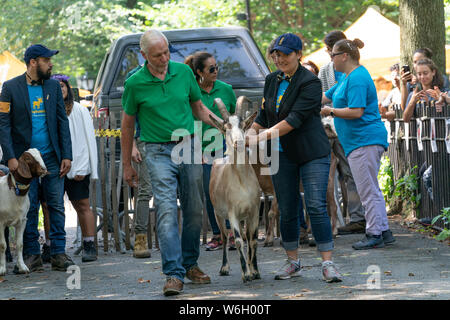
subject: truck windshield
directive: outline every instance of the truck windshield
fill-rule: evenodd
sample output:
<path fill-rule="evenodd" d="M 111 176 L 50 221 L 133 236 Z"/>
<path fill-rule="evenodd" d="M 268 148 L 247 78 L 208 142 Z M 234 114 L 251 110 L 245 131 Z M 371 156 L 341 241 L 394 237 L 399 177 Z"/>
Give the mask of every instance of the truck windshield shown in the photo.
<path fill-rule="evenodd" d="M 247 83 L 253 81 L 264 81 L 265 77 L 263 71 L 259 69 L 255 60 L 246 49 L 242 42 L 239 38 L 204 40 L 194 41 L 190 40 L 171 42 L 174 52 L 171 53 L 171 60 L 183 63 L 186 57 L 198 51 L 206 51 L 212 54 L 215 58 L 219 66 L 218 79 L 232 85 Z M 124 52 L 120 66 L 115 78 L 114 84 L 112 88 L 113 91 L 123 91 L 123 87 L 126 76 L 130 71 L 139 65 L 141 65 L 145 62 L 140 53 L 138 45 L 129 47 Z"/>

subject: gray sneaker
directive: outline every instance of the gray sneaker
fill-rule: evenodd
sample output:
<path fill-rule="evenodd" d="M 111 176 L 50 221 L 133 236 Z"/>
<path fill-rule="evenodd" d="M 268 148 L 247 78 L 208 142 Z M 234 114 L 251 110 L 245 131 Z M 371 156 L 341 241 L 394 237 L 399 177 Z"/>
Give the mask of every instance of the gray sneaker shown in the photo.
<path fill-rule="evenodd" d="M 284 265 L 278 271 L 275 276 L 275 280 L 283 280 L 288 279 L 292 277 L 296 277 L 301 276 L 301 267 L 300 262 L 293 261 L 288 259 Z"/>
<path fill-rule="evenodd" d="M 323 280 L 329 283 L 334 282 L 341 282 L 342 280 L 342 276 L 341 276 L 333 262 L 330 261 L 322 265 L 322 270 Z"/>

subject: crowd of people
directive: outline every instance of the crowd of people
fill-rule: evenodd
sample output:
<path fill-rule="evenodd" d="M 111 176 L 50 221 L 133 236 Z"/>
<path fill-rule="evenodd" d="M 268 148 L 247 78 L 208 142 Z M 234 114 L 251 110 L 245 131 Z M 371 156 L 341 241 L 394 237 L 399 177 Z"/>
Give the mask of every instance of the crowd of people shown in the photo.
<path fill-rule="evenodd" d="M 252 146 L 266 140 L 278 139 L 279 169 L 272 177 L 280 212 L 280 226 L 282 245 L 286 254 L 286 260 L 275 273 L 276 281 L 301 276 L 301 259 L 297 251 L 307 228 L 303 209 L 309 214 L 314 241 L 322 260 L 322 277 L 326 282 L 341 282 L 342 277 L 332 259 L 334 241 L 327 209 L 327 191 L 330 168 L 330 145 L 320 118 L 331 116 L 344 154 L 338 155 L 346 182 L 350 222 L 337 230 L 340 235 L 360 233 L 365 237 L 352 245 L 355 250 L 380 248 L 395 242 L 387 220 L 386 205 L 377 180 L 381 157 L 388 147 L 387 134 L 382 118 L 393 120 L 392 104 L 399 104 L 404 111 L 404 122 L 413 117 L 417 101 L 434 101 L 437 109 L 450 100 L 444 79 L 431 59 L 432 53 L 428 48 L 415 51 L 413 73 L 397 65 L 391 66 L 393 90 L 384 101 L 378 101 L 376 88 L 369 72 L 360 62 L 359 50 L 365 46 L 360 39 L 348 40 L 343 32 L 334 30 L 323 38 L 331 61 L 319 69 L 312 61 L 302 61 L 303 42 L 296 34 L 285 33 L 273 40 L 266 54 L 277 69 L 266 77 L 262 103 L 252 127 L 254 134 L 246 135 L 246 146 Z M 197 284 L 208 284 L 212 280 L 198 265 L 204 194 L 212 236 L 206 247 L 209 252 L 223 247 L 209 194 L 209 183 L 213 158 L 223 155 L 225 144 L 211 118 L 220 122 L 221 114 L 213 99 L 220 98 L 230 113 L 235 112 L 236 98 L 231 85 L 218 80 L 219 67 L 213 55 L 207 52 L 195 52 L 182 63 L 170 61 L 170 43 L 161 31 L 149 30 L 141 36 L 140 47 L 145 63 L 128 74 L 122 98 L 123 111 L 121 144 L 124 178 L 130 186 L 138 187 L 134 248 L 133 257 L 150 258 L 147 234 L 150 198 L 156 209 L 156 224 L 163 271 L 166 278 L 162 293 L 167 296 L 182 293 L 185 278 Z M 0 143 L 5 166 L 0 167 L 0 176 L 17 170 L 19 156 L 29 148 L 37 148 L 41 153 L 50 174 L 32 182 L 29 194 L 31 204 L 24 236 L 24 260 L 30 271 L 42 270 L 43 262 L 50 262 L 54 270 L 64 271 L 75 262 L 66 254 L 65 220 L 63 196 L 66 192 L 78 215 L 83 237 L 83 262 L 97 260 L 97 250 L 94 243 L 96 219 L 89 205 L 89 182 L 97 178 L 97 150 L 92 120 L 87 109 L 74 101 L 68 75 L 57 74 L 51 77 L 53 65 L 50 58 L 59 52 L 40 45 L 32 45 L 25 51 L 26 73 L 4 83 L 0 98 Z M 41 205 L 44 213 L 46 242 L 41 253 L 38 228 L 38 212 Z M 195 143 L 202 143 L 201 163 L 180 161 L 185 151 L 195 160 Z M 195 135 L 194 120 L 203 121 L 202 141 Z M 178 231 L 178 198 L 183 216 L 181 233 Z M 180 146 L 184 147 L 178 156 L 172 151 Z M 234 249 L 233 234 L 230 230 L 230 246 Z M 138 170 L 133 169 L 132 160 L 138 164 Z M 180 141 L 172 141 L 176 132 Z M 303 184 L 304 200 L 299 190 Z"/>

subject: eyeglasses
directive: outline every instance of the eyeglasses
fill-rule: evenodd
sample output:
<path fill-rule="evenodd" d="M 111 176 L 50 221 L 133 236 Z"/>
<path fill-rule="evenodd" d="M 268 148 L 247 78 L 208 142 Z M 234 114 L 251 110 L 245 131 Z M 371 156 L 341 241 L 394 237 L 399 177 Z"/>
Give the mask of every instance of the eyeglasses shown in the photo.
<path fill-rule="evenodd" d="M 209 73 L 213 73 L 217 70 L 218 73 L 219 69 L 219 68 L 217 64 L 215 66 L 211 66 L 209 69 Z"/>
<path fill-rule="evenodd" d="M 346 53 L 344 52 L 339 52 L 335 53 L 330 53 L 330 55 L 331 59 L 335 58 L 333 57 Z"/>

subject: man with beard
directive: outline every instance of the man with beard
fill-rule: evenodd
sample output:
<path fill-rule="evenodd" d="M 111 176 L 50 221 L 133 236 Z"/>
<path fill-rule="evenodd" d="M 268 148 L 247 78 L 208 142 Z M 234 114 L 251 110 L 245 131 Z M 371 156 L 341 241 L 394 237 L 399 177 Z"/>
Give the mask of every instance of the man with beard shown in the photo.
<path fill-rule="evenodd" d="M 65 230 L 64 193 L 64 177 L 71 168 L 72 152 L 70 132 L 60 85 L 57 80 L 50 79 L 52 68 L 51 57 L 60 51 L 50 50 L 42 45 L 31 45 L 25 52 L 24 59 L 28 70 L 22 75 L 5 82 L 0 95 L 0 143 L 4 153 L 3 157 L 12 173 L 18 169 L 19 164 L 17 159 L 29 148 L 37 148 L 40 152 L 47 168 L 49 174 L 41 179 L 43 196 L 47 203 L 50 215 L 51 264 L 53 270 L 66 271 L 69 266 L 74 264 L 70 257 L 65 254 L 66 238 Z M 32 179 L 28 194 L 30 201 L 30 207 L 27 216 L 27 222 L 23 237 L 24 260 L 30 272 L 44 270 L 40 252 L 38 225 L 38 214 L 39 208 L 38 189 L 39 179 Z M 21 181 L 16 181 L 16 191 L 21 189 Z M 17 266 L 13 272 L 18 273 Z"/>

